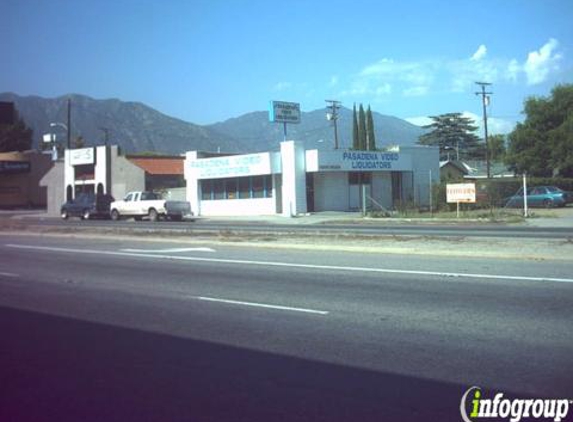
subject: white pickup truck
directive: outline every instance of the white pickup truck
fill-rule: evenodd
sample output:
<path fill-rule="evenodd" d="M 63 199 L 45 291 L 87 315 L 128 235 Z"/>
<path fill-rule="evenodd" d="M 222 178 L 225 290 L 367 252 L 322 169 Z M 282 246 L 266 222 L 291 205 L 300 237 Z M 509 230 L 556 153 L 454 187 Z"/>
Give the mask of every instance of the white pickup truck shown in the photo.
<path fill-rule="evenodd" d="M 130 192 L 125 196 L 123 200 L 115 201 L 110 204 L 110 215 L 113 220 L 118 220 L 124 217 L 132 217 L 137 220 L 141 220 L 144 217 L 148 217 L 150 221 L 155 221 L 161 218 L 165 218 L 173 220 L 180 221 L 184 218 L 190 219 L 193 215 L 189 202 L 181 201 L 163 200 L 159 194 L 151 192 L 144 192 L 137 191 Z"/>

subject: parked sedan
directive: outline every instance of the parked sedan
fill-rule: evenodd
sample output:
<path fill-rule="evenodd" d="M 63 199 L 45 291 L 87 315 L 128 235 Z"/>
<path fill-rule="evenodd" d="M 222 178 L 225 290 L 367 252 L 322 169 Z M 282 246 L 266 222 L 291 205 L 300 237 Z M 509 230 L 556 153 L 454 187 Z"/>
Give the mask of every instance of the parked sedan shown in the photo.
<path fill-rule="evenodd" d="M 98 194 L 82 193 L 75 198 L 63 204 L 61 208 L 61 219 L 67 219 L 70 217 L 79 217 L 82 219 L 89 219 L 93 217 L 98 217 L 109 218 L 110 204 L 115 200 L 111 195 L 103 194 Z"/>
<path fill-rule="evenodd" d="M 527 198 L 528 206 L 533 207 L 543 207 L 547 208 L 558 207 L 563 207 L 568 203 L 573 202 L 573 196 L 569 193 L 564 191 L 557 187 L 551 186 L 541 186 L 539 187 L 533 187 L 528 189 Z M 516 194 L 506 200 L 506 207 L 523 207 L 524 202 L 523 189 L 520 189 Z"/>

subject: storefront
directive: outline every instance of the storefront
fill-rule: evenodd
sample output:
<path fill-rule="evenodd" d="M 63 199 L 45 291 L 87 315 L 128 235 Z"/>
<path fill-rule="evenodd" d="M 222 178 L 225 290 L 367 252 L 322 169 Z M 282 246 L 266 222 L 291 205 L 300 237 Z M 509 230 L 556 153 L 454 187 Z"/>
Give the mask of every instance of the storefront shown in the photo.
<path fill-rule="evenodd" d="M 47 197 L 46 188 L 40 185 L 40 181 L 53 165 L 50 155 L 37 151 L 32 151 L 0 153 L 0 208 L 27 207 L 41 207 L 46 206 Z"/>
<path fill-rule="evenodd" d="M 281 151 L 221 157 L 203 158 L 197 151 L 187 152 L 185 167 L 185 177 L 187 184 L 187 198 L 196 214 L 205 216 L 240 215 L 264 215 L 281 214 L 288 216 L 317 211 L 352 211 L 362 209 L 364 205 L 371 209 L 392 209 L 407 205 L 422 207 L 429 205 L 430 184 L 439 181 L 439 154 L 437 148 L 420 146 L 398 147 L 384 151 L 355 151 L 339 150 L 333 151 L 305 150 L 301 142 L 289 141 L 281 143 Z"/>

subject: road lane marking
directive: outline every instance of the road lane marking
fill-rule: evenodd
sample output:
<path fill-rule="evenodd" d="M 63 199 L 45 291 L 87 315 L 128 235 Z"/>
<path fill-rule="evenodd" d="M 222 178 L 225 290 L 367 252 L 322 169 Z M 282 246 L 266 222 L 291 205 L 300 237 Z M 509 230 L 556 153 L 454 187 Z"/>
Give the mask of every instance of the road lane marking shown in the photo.
<path fill-rule="evenodd" d="M 146 249 L 119 249 L 123 252 L 144 253 L 172 253 L 195 252 L 216 252 L 214 249 L 205 247 L 198 247 L 194 248 L 181 248 L 159 249 L 154 250 Z"/>
<path fill-rule="evenodd" d="M 433 271 L 403 270 L 368 267 L 351 267 L 328 265 L 308 264 L 268 261 L 262 261 L 216 258 L 197 257 L 141 253 L 121 252 L 87 249 L 76 249 L 56 247 L 25 245 L 17 244 L 5 244 L 6 247 L 30 250 L 38 250 L 67 253 L 134 257 L 162 259 L 176 261 L 183 261 L 206 262 L 255 266 L 280 267 L 355 272 L 364 272 L 390 274 L 432 276 L 452 278 L 495 279 L 501 279 L 519 281 L 554 282 L 561 283 L 573 283 L 573 279 L 565 278 L 500 275 L 468 273 L 438 272 Z"/>
<path fill-rule="evenodd" d="M 307 313 L 322 315 L 328 315 L 330 311 L 325 311 L 303 308 L 293 307 L 278 305 L 274 305 L 261 303 L 240 301 L 220 298 L 207 297 L 201 296 L 195 296 L 190 298 L 204 301 L 215 302 L 229 304 L 244 306 L 264 308 L 271 309 L 289 311 Z"/>
<path fill-rule="evenodd" d="M 0 276 L 2 276 L 16 278 L 20 277 L 20 275 L 18 274 L 7 272 L 0 272 Z"/>

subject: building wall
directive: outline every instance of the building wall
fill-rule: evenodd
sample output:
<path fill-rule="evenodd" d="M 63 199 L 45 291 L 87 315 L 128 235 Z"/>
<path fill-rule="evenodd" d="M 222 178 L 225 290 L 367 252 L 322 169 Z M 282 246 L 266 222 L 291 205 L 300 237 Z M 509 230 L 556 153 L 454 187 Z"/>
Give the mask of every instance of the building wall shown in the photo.
<path fill-rule="evenodd" d="M 30 171 L 20 173 L 8 174 L 0 174 L 0 207 L 45 207 L 47 203 L 47 191 L 46 187 L 40 185 L 40 181 L 52 167 L 53 163 L 50 154 L 46 154 L 36 151 L 27 151 L 23 152 L 13 152 L 0 154 L 0 161 L 21 161 L 30 163 Z"/>
<path fill-rule="evenodd" d="M 283 215 L 288 216 L 294 216 L 298 214 L 307 212 L 306 195 L 306 166 L 305 162 L 306 154 L 303 143 L 298 141 L 287 141 L 281 143 L 282 190 L 282 207 Z"/>
<path fill-rule="evenodd" d="M 329 172 L 327 173 L 314 173 L 314 199 L 315 211 L 347 211 L 349 207 L 349 191 L 348 176 L 346 172 Z"/>
<path fill-rule="evenodd" d="M 187 183 L 187 199 L 196 215 L 260 215 L 281 213 L 285 216 L 292 216 L 307 212 L 307 175 L 312 175 L 313 185 L 312 198 L 315 211 L 348 211 L 361 209 L 363 196 L 371 209 L 392 209 L 399 204 L 394 201 L 423 206 L 429 203 L 430 183 L 429 175 L 432 170 L 432 182 L 439 181 L 439 157 L 438 148 L 428 147 L 406 147 L 387 152 L 341 151 L 320 152 L 315 150 L 305 151 L 302 143 L 291 141 L 282 142 L 280 153 L 275 155 L 280 158 L 280 169 L 265 167 L 263 173 L 258 166 L 249 167 L 250 155 L 238 155 L 226 160 L 201 161 L 196 152 L 188 152 L 185 167 L 185 175 Z M 273 180 L 273 198 L 213 200 L 213 195 L 202 195 L 200 181 L 226 177 L 241 177 L 271 173 Z M 237 163 L 247 162 L 236 171 Z M 203 187 L 212 191 L 213 187 Z"/>
<path fill-rule="evenodd" d="M 123 156 L 117 155 L 117 153 L 112 150 L 111 159 L 111 190 L 110 194 L 116 199 L 123 199 L 127 193 L 131 191 L 141 191 L 145 190 L 145 172 L 140 168 Z"/>
<path fill-rule="evenodd" d="M 276 204 L 274 196 L 273 198 L 240 199 L 224 200 L 201 200 L 201 215 L 218 216 L 238 216 L 251 215 L 255 216 L 260 215 L 274 215 L 276 212 Z"/>
<path fill-rule="evenodd" d="M 373 210 L 378 210 L 382 207 L 387 210 L 392 209 L 393 207 L 392 194 L 392 190 L 391 173 L 387 172 L 378 172 L 372 174 L 372 182 L 371 195 L 374 200 L 371 205 Z"/>
<path fill-rule="evenodd" d="M 62 187 L 64 179 L 65 166 L 63 161 L 57 161 L 40 181 L 40 185 L 46 189 L 47 201 L 47 215 L 53 217 L 59 216 L 61 205 L 66 201 L 65 196 L 65 191 Z"/>

